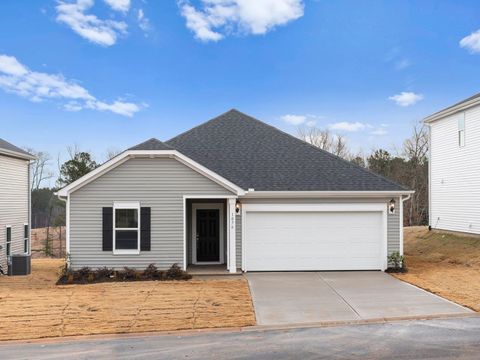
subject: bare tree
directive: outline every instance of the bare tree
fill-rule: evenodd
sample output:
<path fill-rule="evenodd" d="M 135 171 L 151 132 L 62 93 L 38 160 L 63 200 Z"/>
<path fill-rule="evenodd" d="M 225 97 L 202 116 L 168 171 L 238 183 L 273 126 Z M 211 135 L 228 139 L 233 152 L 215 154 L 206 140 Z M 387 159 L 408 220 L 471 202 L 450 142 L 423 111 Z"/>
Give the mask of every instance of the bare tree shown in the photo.
<path fill-rule="evenodd" d="M 24 149 L 33 155 L 37 158 L 31 162 L 31 191 L 39 189 L 44 181 L 48 180 L 54 176 L 53 172 L 49 168 L 51 157 L 47 152 L 39 151 L 29 148 Z"/>
<path fill-rule="evenodd" d="M 319 148 L 327 151 L 345 159 L 350 159 L 350 153 L 348 149 L 346 138 L 344 136 L 336 134 L 332 134 L 328 129 L 321 129 L 314 127 L 299 127 L 297 133 L 299 138 Z"/>
<path fill-rule="evenodd" d="M 345 159 L 350 159 L 350 153 L 348 149 L 346 139 L 344 136 L 340 135 L 334 135 L 334 138 L 331 150 L 332 153 L 336 155 Z"/>
<path fill-rule="evenodd" d="M 363 151 L 361 150 L 356 153 L 358 154 L 351 154 L 349 160 L 351 162 L 354 164 L 355 164 L 364 168 L 367 168 L 367 159 Z"/>
<path fill-rule="evenodd" d="M 418 123 L 414 127 L 412 136 L 404 141 L 403 148 L 403 155 L 408 159 L 416 159 L 422 164 L 427 161 L 428 151 L 429 150 L 428 145 L 428 129 L 424 124 Z"/>
<path fill-rule="evenodd" d="M 107 161 L 115 157 L 121 153 L 122 151 L 115 148 L 108 148 L 106 154 L 106 161 Z"/>
<path fill-rule="evenodd" d="M 407 183 L 409 187 L 416 191 L 406 205 L 406 215 L 405 219 L 408 226 L 425 222 L 428 214 L 428 148 L 429 144 L 428 139 L 428 131 L 425 125 L 421 123 L 417 123 L 414 127 L 412 136 L 404 141 L 403 146 L 403 155 L 407 161 L 408 165 L 406 171 Z"/>

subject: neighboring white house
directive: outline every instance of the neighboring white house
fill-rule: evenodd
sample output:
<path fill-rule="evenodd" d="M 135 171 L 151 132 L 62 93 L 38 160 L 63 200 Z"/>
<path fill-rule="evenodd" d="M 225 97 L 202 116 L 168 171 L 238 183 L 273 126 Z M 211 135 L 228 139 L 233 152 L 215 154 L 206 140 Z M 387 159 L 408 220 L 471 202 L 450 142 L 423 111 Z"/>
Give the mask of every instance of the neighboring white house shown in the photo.
<path fill-rule="evenodd" d="M 432 228 L 446 230 L 480 234 L 480 97 L 480 93 L 427 117 L 423 119 L 430 129 L 430 157 L 429 180 L 429 223 Z"/>
<path fill-rule="evenodd" d="M 0 265 L 6 274 L 8 265 L 11 255 L 17 254 L 29 254 L 30 250 L 30 190 L 29 181 L 30 163 L 35 157 L 30 154 L 0 138 Z"/>

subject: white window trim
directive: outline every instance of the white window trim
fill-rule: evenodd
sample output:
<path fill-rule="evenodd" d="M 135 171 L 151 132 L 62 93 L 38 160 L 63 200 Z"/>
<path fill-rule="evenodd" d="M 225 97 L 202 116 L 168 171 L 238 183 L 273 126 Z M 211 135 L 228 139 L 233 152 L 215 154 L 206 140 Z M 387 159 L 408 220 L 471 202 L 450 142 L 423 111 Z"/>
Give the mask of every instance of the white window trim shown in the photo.
<path fill-rule="evenodd" d="M 462 117 L 463 117 L 463 128 L 460 128 L 459 123 L 460 119 L 457 119 L 457 138 L 458 146 L 461 148 L 465 147 L 466 143 L 466 119 L 465 112 L 464 112 L 459 115 Z M 462 145 L 462 141 L 463 139 L 463 143 Z"/>
<path fill-rule="evenodd" d="M 195 265 L 204 265 L 223 264 L 225 263 L 224 252 L 224 203 L 192 203 L 192 215 L 191 230 L 192 236 L 191 240 L 192 252 L 192 263 Z M 218 262 L 214 262 L 197 261 L 196 236 L 197 231 L 196 224 L 196 210 L 200 210 L 207 209 L 219 209 L 219 243 L 220 258 Z"/>
<path fill-rule="evenodd" d="M 140 233 L 141 235 L 140 227 L 141 221 L 140 206 L 140 202 L 114 202 L 113 211 L 113 255 L 140 255 Z M 116 230 L 133 230 L 136 228 L 116 228 L 116 209 L 137 209 L 138 218 L 137 227 L 137 249 L 116 249 Z"/>
<path fill-rule="evenodd" d="M 12 254 L 12 226 L 10 225 L 5 225 L 5 253 L 7 257 L 10 257 Z M 10 241 L 8 241 L 7 230 L 8 229 L 10 229 Z M 10 254 L 7 254 L 8 244 L 10 244 Z"/>
<path fill-rule="evenodd" d="M 30 252 L 30 240 L 29 242 L 30 236 L 30 227 L 28 223 L 24 223 L 23 232 L 24 238 L 23 236 L 24 244 L 24 249 L 25 251 L 25 241 L 27 241 L 27 245 L 26 250 L 25 252 L 24 250 L 24 254 L 29 254 Z M 29 227 L 28 228 L 27 235 L 25 238 L 25 226 Z"/>

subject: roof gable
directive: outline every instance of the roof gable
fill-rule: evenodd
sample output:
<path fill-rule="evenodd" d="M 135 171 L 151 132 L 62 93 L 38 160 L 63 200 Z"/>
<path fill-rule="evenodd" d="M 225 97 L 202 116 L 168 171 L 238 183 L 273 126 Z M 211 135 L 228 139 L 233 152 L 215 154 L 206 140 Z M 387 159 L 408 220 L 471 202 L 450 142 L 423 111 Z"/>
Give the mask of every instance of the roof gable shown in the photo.
<path fill-rule="evenodd" d="M 475 106 L 480 105 L 480 93 L 478 93 L 461 101 L 445 108 L 432 114 L 428 116 L 423 119 L 426 124 L 431 123 L 449 116 L 461 111 L 464 111 L 470 108 Z"/>
<path fill-rule="evenodd" d="M 199 163 L 245 189 L 253 188 L 257 191 L 403 191 L 405 188 L 368 170 L 346 161 L 328 152 L 315 147 L 297 138 L 236 110 L 231 110 L 169 140 L 165 143 Z"/>
<path fill-rule="evenodd" d="M 35 159 L 35 156 L 12 144 L 0 138 L 0 153 L 11 156 L 31 160 Z"/>
<path fill-rule="evenodd" d="M 173 148 L 155 138 L 152 138 L 148 140 L 132 147 L 127 150 L 173 150 Z"/>

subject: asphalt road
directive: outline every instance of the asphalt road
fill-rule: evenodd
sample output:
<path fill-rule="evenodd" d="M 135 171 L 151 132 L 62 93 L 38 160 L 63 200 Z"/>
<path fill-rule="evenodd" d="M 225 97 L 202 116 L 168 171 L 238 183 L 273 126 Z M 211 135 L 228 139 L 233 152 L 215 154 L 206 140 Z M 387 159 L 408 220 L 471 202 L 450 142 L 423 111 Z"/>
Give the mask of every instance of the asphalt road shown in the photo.
<path fill-rule="evenodd" d="M 110 338 L 38 342 L 28 344 L 20 343 L 0 344 L 0 359 L 166 359 L 348 359 L 476 359 L 480 359 L 480 317 L 475 317 L 360 325 L 299 329 L 231 332 L 205 332 L 180 336 L 176 335 L 151 335 Z"/>

